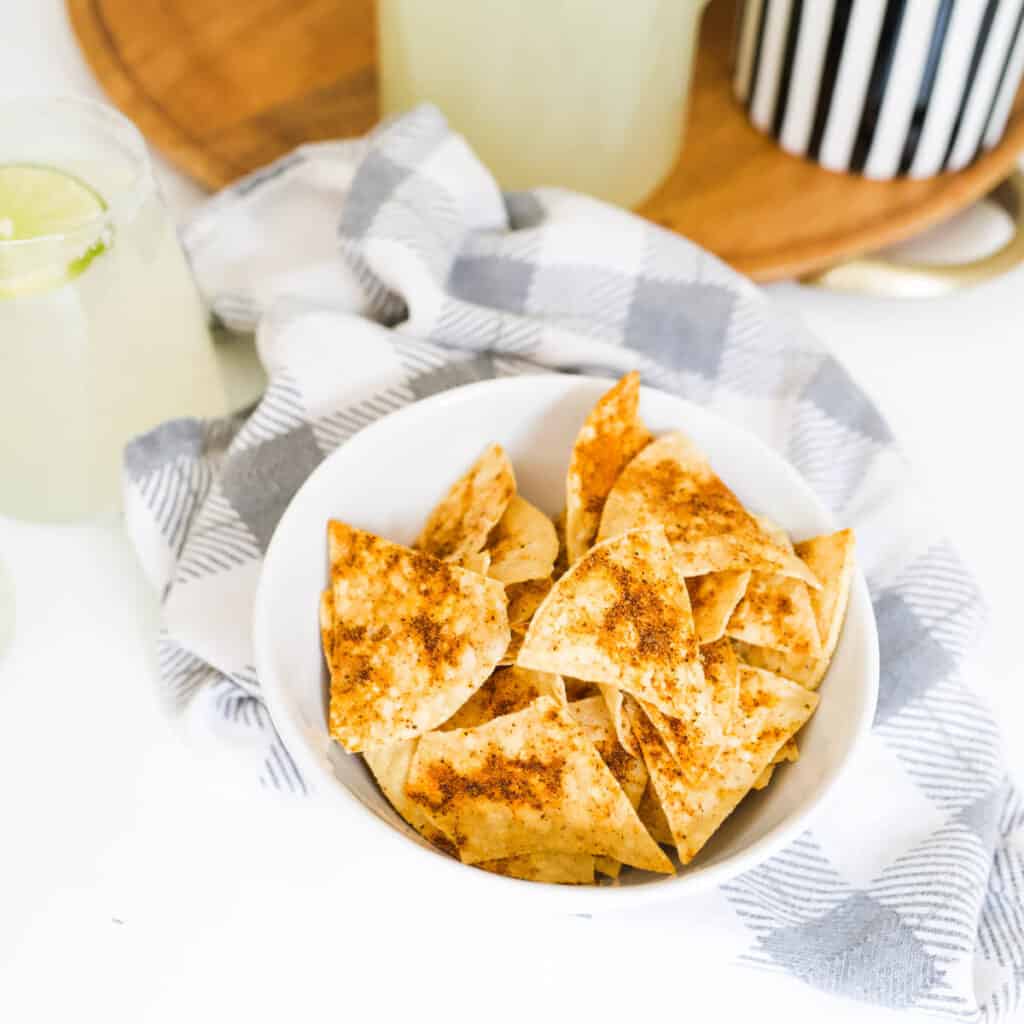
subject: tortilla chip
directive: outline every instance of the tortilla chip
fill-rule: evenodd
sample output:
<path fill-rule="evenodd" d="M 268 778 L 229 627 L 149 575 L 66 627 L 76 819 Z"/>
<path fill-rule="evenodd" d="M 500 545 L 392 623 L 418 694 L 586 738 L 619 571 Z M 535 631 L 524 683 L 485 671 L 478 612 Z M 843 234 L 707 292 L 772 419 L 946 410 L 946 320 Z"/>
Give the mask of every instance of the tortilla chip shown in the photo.
<path fill-rule="evenodd" d="M 442 560 L 458 561 L 483 549 L 490 533 L 499 522 L 516 491 L 516 483 L 512 466 L 500 444 L 491 444 L 482 454 L 466 474 L 455 483 L 431 514 L 414 546 Z"/>
<path fill-rule="evenodd" d="M 334 616 L 324 644 L 331 675 L 329 718 L 331 735 L 351 752 L 392 744 L 429 731 L 444 722 L 482 686 L 510 642 L 502 584 L 333 520 L 328 527 Z"/>
<path fill-rule="evenodd" d="M 732 643 L 737 657 L 741 663 L 768 671 L 793 681 L 808 689 L 816 689 L 815 679 L 818 675 L 822 664 L 822 660 L 749 644 L 733 638 Z"/>
<path fill-rule="evenodd" d="M 555 521 L 556 536 L 559 542 L 559 549 L 553 571 L 553 578 L 557 579 L 565 573 L 569 567 L 568 554 L 566 544 L 566 512 L 564 508 Z"/>
<path fill-rule="evenodd" d="M 549 576 L 542 579 L 537 579 L 505 585 L 509 625 L 516 626 L 521 625 L 525 627 L 553 585 L 554 580 Z"/>
<path fill-rule="evenodd" d="M 478 862 L 475 867 L 509 877 L 531 881 L 562 884 L 593 884 L 596 858 L 588 854 L 570 854 L 550 852 L 539 852 L 507 858 Z"/>
<path fill-rule="evenodd" d="M 729 620 L 746 591 L 751 575 L 749 571 L 723 571 L 690 578 L 686 581 L 698 637 L 701 644 L 713 643 L 724 636 Z"/>
<path fill-rule="evenodd" d="M 579 559 L 590 547 L 597 533 L 605 500 L 622 470 L 653 439 L 638 416 L 640 375 L 635 370 L 626 375 L 598 400 L 581 427 L 572 450 L 567 477 L 566 538 L 568 560 L 570 565 Z"/>
<path fill-rule="evenodd" d="M 713 737 L 714 727 L 685 582 L 676 568 L 672 550 L 661 527 L 632 532 L 595 546 L 557 582 L 532 619 L 516 663 L 522 666 L 615 686 L 652 703 L 672 715 L 694 723 Z"/>
<path fill-rule="evenodd" d="M 851 530 L 842 531 L 808 540 L 797 545 L 797 553 L 806 560 L 822 581 L 822 588 L 810 592 L 811 607 L 814 613 L 821 644 L 821 656 L 817 657 L 796 652 L 785 652 L 734 640 L 736 652 L 741 661 L 792 680 L 809 689 L 817 689 L 824 678 L 836 648 L 848 605 L 854 565 L 854 537 Z"/>
<path fill-rule="evenodd" d="M 710 689 L 713 711 L 719 726 L 715 737 L 710 739 L 690 723 L 666 715 L 656 707 L 646 702 L 640 702 L 647 717 L 660 735 L 663 742 L 677 762 L 680 773 L 692 782 L 698 782 L 717 758 L 724 739 L 731 727 L 738 708 L 739 692 L 738 662 L 728 640 L 723 639 L 714 644 L 700 648 L 706 681 Z"/>
<path fill-rule="evenodd" d="M 567 700 L 570 702 L 582 700 L 592 697 L 601 695 L 598 685 L 569 677 L 563 680 L 566 690 Z"/>
<path fill-rule="evenodd" d="M 796 762 L 799 758 L 799 751 L 795 738 L 791 738 L 779 751 L 775 756 L 772 762 L 762 773 L 754 784 L 753 789 L 760 790 L 766 787 L 771 780 L 776 766 L 784 762 Z"/>
<path fill-rule="evenodd" d="M 487 575 L 491 564 L 491 554 L 487 551 L 482 551 L 472 554 L 468 554 L 459 559 L 458 564 L 469 571 L 475 572 L 480 575 Z"/>
<path fill-rule="evenodd" d="M 794 551 L 793 544 L 786 530 L 772 520 L 765 516 L 752 513 L 752 517 L 758 524 L 762 530 L 782 547 L 791 552 Z"/>
<path fill-rule="evenodd" d="M 791 577 L 753 572 L 745 594 L 730 618 L 726 631 L 728 636 L 758 646 L 784 651 L 802 657 L 819 658 L 821 650 L 818 628 L 811 601 L 811 591 L 803 581 Z"/>
<path fill-rule="evenodd" d="M 649 870 L 672 873 L 672 865 L 646 832 L 621 787 L 568 709 L 549 697 L 541 697 L 527 708 L 474 729 L 429 734 L 421 739 L 409 774 L 405 793 L 456 840 L 462 861 L 476 863 L 542 851 L 564 853 L 597 853 Z"/>
<path fill-rule="evenodd" d="M 606 684 L 596 684 L 600 694 L 604 700 L 620 744 L 633 756 L 640 757 L 640 751 L 633 736 L 623 708 L 624 694 L 619 688 Z"/>
<path fill-rule="evenodd" d="M 489 575 L 507 585 L 550 576 L 558 551 L 558 539 L 553 524 L 542 511 L 518 495 L 513 495 L 501 519 L 488 536 L 485 549 L 490 555 Z"/>
<path fill-rule="evenodd" d="M 649 781 L 638 808 L 638 815 L 651 836 L 660 844 L 667 845 L 674 845 L 674 840 L 653 784 Z"/>
<path fill-rule="evenodd" d="M 811 601 L 820 634 L 822 667 L 820 676 L 816 678 L 813 685 L 819 684 L 835 651 L 848 605 L 855 561 L 855 538 L 852 530 L 846 529 L 832 534 L 811 538 L 796 545 L 796 552 L 822 582 L 822 588 L 811 593 Z"/>
<path fill-rule="evenodd" d="M 693 781 L 699 780 L 716 760 L 723 742 L 720 732 L 712 742 L 707 742 L 701 731 L 690 723 L 664 714 L 659 708 L 645 701 L 639 701 L 648 720 L 658 733 L 663 743 L 677 763 L 677 771 L 684 777 Z"/>
<path fill-rule="evenodd" d="M 638 807 L 647 785 L 647 772 L 641 759 L 633 756 L 623 748 L 619 742 L 616 731 L 602 696 L 598 693 L 594 696 L 570 703 L 569 708 L 589 739 L 593 743 L 626 794 L 634 808 Z M 618 878 L 622 866 L 620 862 L 606 856 L 597 856 L 595 860 L 595 869 L 608 877 Z"/>
<path fill-rule="evenodd" d="M 739 706 L 739 663 L 730 641 L 725 638 L 713 643 L 700 646 L 700 653 L 706 679 L 710 688 L 713 712 L 720 723 L 724 734 L 730 731 Z"/>
<path fill-rule="evenodd" d="M 526 628 L 522 626 L 510 627 L 510 639 L 505 651 L 497 663 L 498 667 L 507 667 L 515 665 L 517 658 L 526 634 Z"/>
<path fill-rule="evenodd" d="M 649 444 L 623 471 L 607 498 L 598 535 L 599 542 L 634 529 L 662 525 L 675 551 L 680 572 L 687 577 L 728 570 L 757 570 L 775 572 L 805 580 L 812 587 L 819 583 L 803 562 L 764 531 L 714 472 L 704 455 L 681 433 L 670 433 Z"/>
<path fill-rule="evenodd" d="M 796 763 L 799 759 L 799 748 L 795 738 L 791 738 L 780 749 L 775 756 L 772 763 L 775 765 L 782 763 Z"/>
<path fill-rule="evenodd" d="M 560 677 L 511 666 L 497 669 L 494 673 L 459 710 L 440 727 L 441 731 L 474 728 L 501 716 L 523 710 L 540 696 L 548 696 L 563 704 L 567 702 L 563 683 Z"/>
<path fill-rule="evenodd" d="M 638 806 L 647 784 L 648 774 L 642 760 L 629 754 L 620 744 L 606 706 L 600 695 L 569 703 L 568 707 L 574 718 L 607 765 L 629 799 L 634 808 Z"/>
<path fill-rule="evenodd" d="M 399 815 L 426 839 L 444 852 L 457 857 L 457 849 L 449 836 L 440 829 L 423 808 L 408 799 L 405 793 L 405 786 L 411 762 L 419 741 L 418 737 L 389 746 L 364 752 L 364 758 L 384 795 Z"/>
<path fill-rule="evenodd" d="M 471 728 L 506 714 L 524 709 L 539 696 L 548 696 L 566 704 L 565 687 L 559 677 L 511 667 L 497 670 L 478 692 L 441 729 Z M 593 884 L 596 858 L 589 854 L 572 854 L 541 851 L 509 858 L 480 862 L 475 866 L 494 873 L 525 880 L 559 884 Z"/>
<path fill-rule="evenodd" d="M 635 702 L 627 702 L 627 711 L 682 862 L 689 863 L 772 762 L 777 752 L 809 718 L 818 702 L 817 695 L 785 679 L 747 666 L 740 666 L 740 705 L 743 713 L 737 716 L 731 738 L 735 744 L 724 747 L 720 758 L 697 785 L 690 783 L 679 772 L 677 763 L 644 713 Z"/>
<path fill-rule="evenodd" d="M 319 621 L 321 636 L 322 651 L 329 671 L 331 667 L 331 660 L 333 655 L 334 635 L 333 631 L 335 615 L 333 593 L 331 589 L 322 591 L 319 607 Z"/>

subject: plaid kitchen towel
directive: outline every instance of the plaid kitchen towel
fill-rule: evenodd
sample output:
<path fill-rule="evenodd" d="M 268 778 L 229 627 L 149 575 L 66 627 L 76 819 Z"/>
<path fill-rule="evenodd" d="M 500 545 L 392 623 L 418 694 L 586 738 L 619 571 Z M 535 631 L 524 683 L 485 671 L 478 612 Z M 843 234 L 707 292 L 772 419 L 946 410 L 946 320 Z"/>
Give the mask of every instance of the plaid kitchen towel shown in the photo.
<path fill-rule="evenodd" d="M 162 676 L 171 703 L 206 746 L 268 787 L 305 793 L 305 784 L 277 738 L 261 700 L 250 643 L 251 607 L 263 552 L 289 499 L 322 458 L 371 421 L 422 397 L 474 380 L 541 371 L 616 375 L 637 366 L 648 384 L 699 402 L 760 435 L 801 472 L 841 522 L 856 528 L 860 560 L 871 586 L 881 639 L 882 685 L 874 730 L 836 814 L 826 811 L 792 847 L 717 892 L 718 920 L 753 966 L 790 973 L 819 988 L 889 1006 L 923 1009 L 970 1021 L 1000 1019 L 1019 1005 L 1024 977 L 1024 810 L 999 758 L 996 728 L 978 697 L 968 650 L 983 615 L 975 587 L 913 488 L 888 426 L 840 365 L 798 322 L 768 302 L 756 288 L 698 247 L 627 213 L 578 195 L 550 189 L 504 195 L 435 109 L 422 108 L 359 141 L 306 146 L 210 200 L 186 232 L 186 245 L 216 317 L 235 329 L 254 329 L 270 385 L 255 409 L 223 421 L 173 421 L 136 440 L 126 452 L 127 518 L 140 558 L 163 598 Z"/>

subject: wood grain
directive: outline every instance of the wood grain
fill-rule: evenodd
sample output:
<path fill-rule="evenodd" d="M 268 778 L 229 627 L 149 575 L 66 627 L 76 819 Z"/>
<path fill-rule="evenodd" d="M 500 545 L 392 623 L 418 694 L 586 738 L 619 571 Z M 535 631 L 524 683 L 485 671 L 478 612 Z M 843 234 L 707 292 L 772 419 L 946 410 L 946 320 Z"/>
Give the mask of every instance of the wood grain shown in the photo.
<path fill-rule="evenodd" d="M 377 119 L 373 0 L 66 0 L 71 20 L 85 55 L 111 98 L 173 162 L 209 188 L 218 188 L 305 141 L 361 134 Z M 638 212 L 710 249 L 736 268 L 761 281 L 807 273 L 905 238 L 945 218 L 984 195 L 1009 173 L 1024 145 L 1024 91 L 1017 96 L 1004 142 L 964 171 L 923 181 L 876 182 L 830 172 L 784 153 L 751 126 L 730 93 L 729 70 L 733 4 L 728 0 L 714 0 L 705 19 L 684 149 L 676 169 Z"/>

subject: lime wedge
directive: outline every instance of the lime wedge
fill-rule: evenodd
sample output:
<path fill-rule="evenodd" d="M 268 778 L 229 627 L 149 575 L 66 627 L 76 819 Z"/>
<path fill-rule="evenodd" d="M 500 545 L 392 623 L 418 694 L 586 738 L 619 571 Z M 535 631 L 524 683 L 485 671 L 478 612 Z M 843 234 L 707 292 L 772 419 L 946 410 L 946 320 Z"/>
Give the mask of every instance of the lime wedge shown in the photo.
<path fill-rule="evenodd" d="M 108 245 L 107 226 L 102 215 L 107 209 L 106 203 L 96 191 L 75 176 L 53 168 L 24 164 L 0 164 L 0 298 L 16 297 L 56 287 L 81 273 Z"/>

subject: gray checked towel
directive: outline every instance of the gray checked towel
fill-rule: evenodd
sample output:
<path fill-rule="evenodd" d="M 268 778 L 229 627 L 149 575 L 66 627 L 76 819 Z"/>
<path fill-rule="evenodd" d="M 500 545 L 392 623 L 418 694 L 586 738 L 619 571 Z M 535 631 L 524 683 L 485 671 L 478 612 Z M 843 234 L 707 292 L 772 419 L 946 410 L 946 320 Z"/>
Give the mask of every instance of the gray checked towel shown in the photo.
<path fill-rule="evenodd" d="M 757 288 L 690 242 L 589 198 L 550 188 L 505 195 L 434 108 L 422 108 L 360 140 L 303 147 L 210 200 L 185 232 L 188 253 L 216 317 L 237 330 L 254 330 L 270 384 L 256 408 L 224 421 L 173 421 L 134 441 L 126 453 L 127 519 L 141 561 L 163 598 L 162 678 L 171 705 L 225 773 L 230 765 L 266 787 L 303 794 L 307 787 L 277 738 L 260 696 L 250 643 L 251 607 L 263 554 L 280 515 L 303 480 L 325 456 L 373 420 L 422 397 L 475 380 L 541 371 L 615 376 L 637 366 L 647 384 L 698 402 L 756 433 L 798 468 L 840 522 L 855 527 L 881 633 L 882 687 L 873 733 L 845 790 L 792 847 L 717 891 L 717 934 L 729 933 L 733 952 L 754 967 L 788 973 L 827 991 L 897 1008 L 915 1008 L 965 1020 L 999 1020 L 1019 1007 L 1024 979 L 1024 808 L 1000 761 L 996 729 L 979 696 L 968 650 L 984 616 L 976 587 L 932 521 L 885 422 L 839 364 L 799 323 L 769 303 Z"/>

